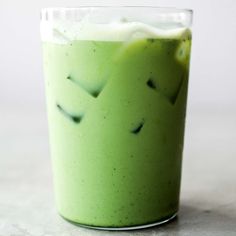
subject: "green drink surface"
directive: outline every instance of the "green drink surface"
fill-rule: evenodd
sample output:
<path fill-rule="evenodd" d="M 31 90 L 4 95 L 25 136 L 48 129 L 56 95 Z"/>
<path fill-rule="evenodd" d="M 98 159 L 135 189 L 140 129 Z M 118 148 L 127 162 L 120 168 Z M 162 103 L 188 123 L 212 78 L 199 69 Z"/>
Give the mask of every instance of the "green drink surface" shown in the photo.
<path fill-rule="evenodd" d="M 189 61 L 191 42 L 191 33 L 187 31 L 184 36 L 173 39 L 141 39 L 129 42 L 84 41 L 80 40 L 74 41 L 69 44 L 59 44 L 47 42 L 43 44 L 46 85 L 51 151 L 53 163 L 57 208 L 61 215 L 70 220 L 81 224 L 108 227 L 120 227 L 152 223 L 169 217 L 178 211 L 185 116 L 188 81 Z"/>

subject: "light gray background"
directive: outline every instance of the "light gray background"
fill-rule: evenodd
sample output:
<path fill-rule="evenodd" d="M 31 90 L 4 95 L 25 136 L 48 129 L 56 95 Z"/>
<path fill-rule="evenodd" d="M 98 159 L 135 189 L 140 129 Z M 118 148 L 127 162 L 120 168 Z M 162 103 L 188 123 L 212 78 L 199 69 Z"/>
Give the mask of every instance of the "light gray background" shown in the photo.
<path fill-rule="evenodd" d="M 182 8 L 190 8 L 194 10 L 193 41 L 190 84 L 189 95 L 189 109 L 205 106 L 209 108 L 219 109 L 236 107 L 236 9 L 236 0 L 162 0 L 130 1 L 124 0 L 116 1 L 62 0 L 42 0 L 38 1 L 26 0 L 0 0 L 0 73 L 1 77 L 0 96 L 0 105 L 5 106 L 32 107 L 43 110 L 45 110 L 41 50 L 39 30 L 39 16 L 41 7 L 56 6 L 102 5 L 142 5 L 165 6 L 174 6 Z"/>

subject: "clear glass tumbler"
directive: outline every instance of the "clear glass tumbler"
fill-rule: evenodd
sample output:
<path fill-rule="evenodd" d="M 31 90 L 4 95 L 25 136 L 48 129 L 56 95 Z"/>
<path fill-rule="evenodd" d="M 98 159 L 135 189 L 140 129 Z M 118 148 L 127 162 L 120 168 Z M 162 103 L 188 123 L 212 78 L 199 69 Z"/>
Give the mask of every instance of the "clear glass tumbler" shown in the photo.
<path fill-rule="evenodd" d="M 61 216 L 69 221 L 83 226 L 102 229 L 117 230 L 144 228 L 164 223 L 175 217 L 178 212 L 184 132 L 190 56 L 192 11 L 169 8 L 143 7 L 79 7 L 77 8 L 50 8 L 42 10 L 41 25 L 41 33 L 43 44 L 43 55 L 51 152 L 53 167 L 56 201 L 57 208 Z"/>

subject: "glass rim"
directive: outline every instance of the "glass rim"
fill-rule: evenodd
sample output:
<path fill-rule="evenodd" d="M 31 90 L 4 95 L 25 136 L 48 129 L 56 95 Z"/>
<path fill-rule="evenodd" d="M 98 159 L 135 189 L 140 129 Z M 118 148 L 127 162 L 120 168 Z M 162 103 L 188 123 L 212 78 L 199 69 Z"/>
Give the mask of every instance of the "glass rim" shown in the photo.
<path fill-rule="evenodd" d="M 120 28 L 126 30 L 130 27 L 131 32 L 141 31 L 145 31 L 146 27 L 154 33 L 158 29 L 164 33 L 180 29 L 191 29 L 193 18 L 193 11 L 190 9 L 183 9 L 172 7 L 144 6 L 79 6 L 77 7 L 54 7 L 42 8 L 40 17 L 41 19 L 40 24 L 42 35 L 48 35 L 53 38 L 54 34 L 55 28 L 60 28 L 65 32 L 70 32 L 67 34 L 74 34 L 73 38 L 76 38 L 82 31 L 86 32 L 84 25 L 88 24 L 88 32 L 93 32 L 95 28 L 102 34 L 103 34 L 104 27 L 107 27 L 108 32 L 112 33 L 112 28 L 118 24 Z M 121 30 L 121 29 L 113 33 L 119 35 Z M 66 37 L 72 38 L 71 35 Z M 94 27 L 93 31 L 90 27 Z M 139 33 L 143 35 L 147 33 Z M 63 35 L 60 31 L 59 34 Z"/>
<path fill-rule="evenodd" d="M 160 11 L 160 13 L 172 14 L 179 13 L 184 13 L 188 14 L 193 15 L 193 10 L 188 8 L 167 7 L 149 6 L 150 5 L 142 6 L 129 5 L 115 6 L 107 5 L 103 6 L 99 6 L 83 5 L 85 6 L 67 7 L 45 7 L 41 8 L 41 12 L 48 11 L 52 12 L 57 11 L 63 11 L 82 10 L 90 9 L 94 10 L 98 9 L 126 9 L 137 8 L 150 9 L 151 10 L 155 9 Z"/>

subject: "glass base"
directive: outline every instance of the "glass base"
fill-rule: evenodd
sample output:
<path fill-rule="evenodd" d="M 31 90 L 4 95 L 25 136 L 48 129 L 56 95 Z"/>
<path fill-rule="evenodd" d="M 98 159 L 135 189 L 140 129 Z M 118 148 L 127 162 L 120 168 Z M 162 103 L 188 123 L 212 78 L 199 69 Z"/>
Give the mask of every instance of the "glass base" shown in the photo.
<path fill-rule="evenodd" d="M 178 213 L 174 213 L 174 214 L 168 217 L 152 223 L 142 225 L 138 225 L 122 227 L 105 227 L 95 226 L 83 224 L 78 223 L 70 220 L 61 215 L 62 218 L 71 223 L 77 226 L 86 228 L 99 230 L 114 231 L 121 231 L 132 230 L 136 230 L 148 228 L 158 226 L 167 223 L 171 221 L 176 217 Z"/>

